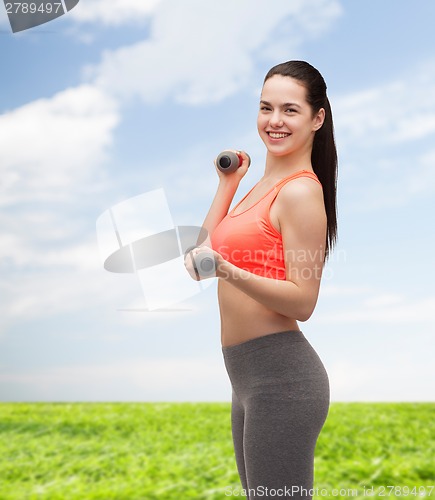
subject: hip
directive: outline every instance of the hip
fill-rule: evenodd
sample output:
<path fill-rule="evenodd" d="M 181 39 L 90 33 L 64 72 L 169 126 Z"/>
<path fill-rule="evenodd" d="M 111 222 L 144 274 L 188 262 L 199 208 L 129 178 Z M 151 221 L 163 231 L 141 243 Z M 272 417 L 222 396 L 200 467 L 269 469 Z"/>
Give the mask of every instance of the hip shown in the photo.
<path fill-rule="evenodd" d="M 329 380 L 324 364 L 315 350 L 300 330 L 288 330 L 267 334 L 238 344 L 222 347 L 224 362 L 234 391 L 239 395 L 250 397 L 257 394 L 285 393 L 292 399 L 329 399 Z"/>

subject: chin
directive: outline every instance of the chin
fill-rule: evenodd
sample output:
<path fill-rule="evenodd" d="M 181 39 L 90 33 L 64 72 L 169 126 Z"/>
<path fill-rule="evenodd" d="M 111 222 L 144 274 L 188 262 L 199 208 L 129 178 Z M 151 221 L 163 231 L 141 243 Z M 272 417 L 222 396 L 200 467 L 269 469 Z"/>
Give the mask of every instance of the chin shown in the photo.
<path fill-rule="evenodd" d="M 294 150 L 274 150 L 273 148 L 269 148 L 271 149 L 268 149 L 269 154 L 276 157 L 284 157 L 292 155 L 294 152 Z"/>

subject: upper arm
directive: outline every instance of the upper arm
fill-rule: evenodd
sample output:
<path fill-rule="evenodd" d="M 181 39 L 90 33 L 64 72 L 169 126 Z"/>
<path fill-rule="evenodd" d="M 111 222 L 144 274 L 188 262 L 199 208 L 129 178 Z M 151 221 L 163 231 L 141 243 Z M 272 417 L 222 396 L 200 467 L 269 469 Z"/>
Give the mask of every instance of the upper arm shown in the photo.
<path fill-rule="evenodd" d="M 319 184 L 308 178 L 298 178 L 286 184 L 281 190 L 276 200 L 277 206 L 277 212 L 282 238 L 285 264 L 286 268 L 286 279 L 296 284 L 301 292 L 301 306 L 306 313 L 302 316 L 309 317 L 314 309 L 317 300 L 324 260 L 326 238 L 327 222 L 322 189 Z"/>

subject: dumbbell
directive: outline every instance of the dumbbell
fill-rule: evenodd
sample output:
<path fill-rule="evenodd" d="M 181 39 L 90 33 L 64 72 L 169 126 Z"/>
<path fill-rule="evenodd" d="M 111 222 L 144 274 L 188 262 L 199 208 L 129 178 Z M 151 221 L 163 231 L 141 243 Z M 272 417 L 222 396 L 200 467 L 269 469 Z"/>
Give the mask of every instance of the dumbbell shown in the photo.
<path fill-rule="evenodd" d="M 218 155 L 216 159 L 216 164 L 219 169 L 220 170 L 225 173 L 231 173 L 237 170 L 241 166 L 243 162 L 243 158 L 241 154 L 233 152 L 234 151 L 225 150 Z M 248 168 L 251 162 L 249 155 L 248 156 L 248 162 Z"/>
<path fill-rule="evenodd" d="M 216 262 L 214 258 L 213 253 L 209 252 L 203 252 L 194 256 L 191 254 L 194 269 L 197 275 L 203 278 L 207 278 L 209 277 L 216 276 Z M 185 256 L 194 249 L 198 247 L 194 245 L 188 248 L 185 252 Z"/>

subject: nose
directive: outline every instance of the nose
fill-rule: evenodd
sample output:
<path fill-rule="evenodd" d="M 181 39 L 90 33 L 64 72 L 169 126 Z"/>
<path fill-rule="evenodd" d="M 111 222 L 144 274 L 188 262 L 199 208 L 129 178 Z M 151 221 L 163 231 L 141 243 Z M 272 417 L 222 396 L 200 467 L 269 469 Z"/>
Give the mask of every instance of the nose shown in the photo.
<path fill-rule="evenodd" d="M 270 118 L 270 125 L 273 127 L 282 127 L 283 125 L 283 121 L 278 110 L 274 112 Z"/>

